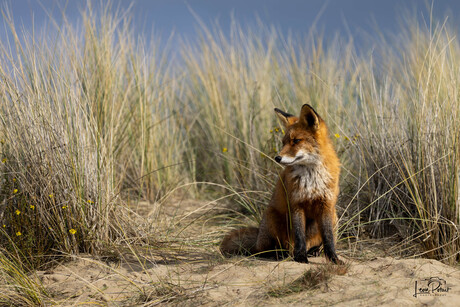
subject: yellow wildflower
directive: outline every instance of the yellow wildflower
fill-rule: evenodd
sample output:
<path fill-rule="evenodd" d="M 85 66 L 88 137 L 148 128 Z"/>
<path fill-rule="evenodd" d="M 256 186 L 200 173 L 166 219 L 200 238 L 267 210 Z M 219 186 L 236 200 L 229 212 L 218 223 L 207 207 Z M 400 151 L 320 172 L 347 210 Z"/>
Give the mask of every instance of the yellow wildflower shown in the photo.
<path fill-rule="evenodd" d="M 223 147 L 222 152 L 225 153 L 229 150 L 225 147 Z"/>
<path fill-rule="evenodd" d="M 52 193 L 48 195 L 50 196 L 48 197 L 53 198 L 54 196 L 54 194 Z"/>
<path fill-rule="evenodd" d="M 67 209 L 67 205 L 63 205 L 65 206 L 62 206 L 62 209 Z"/>
<path fill-rule="evenodd" d="M 13 194 L 16 194 L 18 191 L 18 189 L 14 189 L 13 192 Z"/>
<path fill-rule="evenodd" d="M 69 231 L 73 236 L 77 231 L 76 230 L 72 228 L 72 229 L 69 230 Z"/>
<path fill-rule="evenodd" d="M 16 231 L 16 236 L 21 236 L 22 234 L 19 230 L 17 233 Z"/>
<path fill-rule="evenodd" d="M 3 228 L 6 228 L 6 226 L 7 225 L 3 224 Z"/>
<path fill-rule="evenodd" d="M 351 142 L 356 143 L 357 139 L 358 140 L 360 136 L 357 134 L 353 136 L 353 141 Z"/>
<path fill-rule="evenodd" d="M 21 211 L 17 209 L 15 212 L 16 215 L 20 215 L 21 213 Z"/>
<path fill-rule="evenodd" d="M 279 132 L 279 128 L 275 128 L 275 132 Z"/>
<path fill-rule="evenodd" d="M 13 182 L 16 182 L 16 178 L 13 178 Z"/>
<path fill-rule="evenodd" d="M 340 134 L 337 133 L 333 135 L 337 138 L 340 138 Z"/>
<path fill-rule="evenodd" d="M 3 158 L 2 161 L 2 163 L 6 163 L 7 159 L 5 158 Z"/>
<path fill-rule="evenodd" d="M 30 209 L 34 210 L 35 208 L 35 206 L 34 205 L 30 205 Z"/>
<path fill-rule="evenodd" d="M 94 202 L 90 199 L 87 201 L 89 204 L 93 204 Z"/>

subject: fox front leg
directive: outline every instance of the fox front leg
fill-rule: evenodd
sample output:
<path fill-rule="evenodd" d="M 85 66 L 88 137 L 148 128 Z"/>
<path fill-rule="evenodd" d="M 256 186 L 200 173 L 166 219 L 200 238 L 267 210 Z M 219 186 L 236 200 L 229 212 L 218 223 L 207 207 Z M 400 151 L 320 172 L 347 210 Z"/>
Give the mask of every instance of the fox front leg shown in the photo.
<path fill-rule="evenodd" d="M 318 222 L 320 229 L 324 250 L 325 256 L 331 261 L 336 264 L 341 264 L 343 263 L 338 257 L 335 250 L 335 245 L 333 231 L 332 217 L 328 215 L 323 215 L 321 219 Z"/>
<path fill-rule="evenodd" d="M 293 214 L 292 219 L 294 231 L 294 260 L 298 262 L 304 263 L 308 263 L 306 244 L 305 221 L 305 216 L 303 210 L 296 210 Z"/>

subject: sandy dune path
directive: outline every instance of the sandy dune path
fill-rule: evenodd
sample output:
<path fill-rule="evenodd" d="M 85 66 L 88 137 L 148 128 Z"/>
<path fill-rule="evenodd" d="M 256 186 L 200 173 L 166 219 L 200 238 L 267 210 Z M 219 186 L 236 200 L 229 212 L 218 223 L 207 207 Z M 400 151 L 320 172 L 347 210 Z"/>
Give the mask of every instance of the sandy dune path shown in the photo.
<path fill-rule="evenodd" d="M 131 268 L 127 265 L 115 267 L 97 261 L 80 259 L 57 267 L 51 271 L 39 273 L 45 285 L 60 295 L 62 305 L 84 304 L 92 302 L 98 302 L 112 306 L 169 304 L 186 306 L 195 305 L 215 306 L 220 305 L 240 305 L 244 306 L 285 304 L 296 305 L 304 304 L 350 306 L 386 305 L 388 306 L 415 305 L 460 306 L 460 271 L 434 260 L 418 259 L 396 260 L 392 258 L 377 258 L 361 263 L 350 261 L 347 274 L 341 275 L 333 275 L 330 280 L 321 282 L 312 289 L 306 288 L 297 293 L 275 293 L 282 288 L 292 289 L 292 282 L 303 275 L 307 270 L 315 271 L 326 264 L 322 258 L 311 258 L 311 264 L 301 264 L 290 261 L 280 262 L 238 258 L 234 258 L 226 263 L 220 264 L 210 262 L 186 262 L 171 264 L 158 264 L 144 270 Z M 414 296 L 416 280 L 420 286 L 429 277 L 436 277 L 445 280 L 447 292 L 437 292 Z M 140 289 L 146 293 L 143 298 Z"/>
<path fill-rule="evenodd" d="M 145 260 L 127 255 L 122 260 L 105 262 L 83 255 L 74 261 L 68 262 L 38 274 L 44 285 L 54 296 L 56 303 L 63 306 L 99 304 L 105 306 L 149 306 L 160 305 L 183 306 L 246 306 L 279 305 L 356 306 L 382 305 L 387 306 L 422 305 L 435 306 L 460 306 L 460 270 L 437 261 L 425 259 L 397 259 L 389 257 L 375 257 L 362 261 L 340 257 L 347 262 L 346 268 L 335 272 L 337 267 L 326 263 L 323 257 L 310 258 L 310 264 L 302 264 L 289 260 L 277 262 L 243 257 L 224 258 L 219 254 L 216 244 L 210 244 L 204 248 L 198 242 L 199 248 L 189 252 L 186 247 L 176 246 L 174 255 L 167 256 L 153 247 Z M 186 205 L 168 207 L 169 212 L 178 212 L 180 207 L 182 215 L 165 213 L 188 227 L 178 232 L 185 237 L 199 237 L 207 232 L 221 233 L 219 226 L 203 227 L 209 220 L 208 206 L 202 203 L 192 202 Z M 319 278 L 315 283 L 313 276 L 319 276 L 327 269 L 331 270 L 326 278 Z M 425 287 L 428 293 L 419 294 Z M 181 225 L 175 225 L 175 229 L 181 229 Z M 419 289 L 416 298 L 416 282 Z M 194 225 L 190 226 L 190 220 L 195 221 Z M 439 285 L 438 290 L 433 291 Z"/>

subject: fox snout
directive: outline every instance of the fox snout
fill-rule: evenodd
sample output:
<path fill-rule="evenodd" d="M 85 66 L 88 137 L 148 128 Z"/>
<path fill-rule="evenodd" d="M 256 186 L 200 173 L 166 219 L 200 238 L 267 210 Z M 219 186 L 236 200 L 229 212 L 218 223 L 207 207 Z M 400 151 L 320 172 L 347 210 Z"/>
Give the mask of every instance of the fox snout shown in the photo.
<path fill-rule="evenodd" d="M 320 163 L 321 163 L 321 159 L 319 155 L 314 153 L 299 151 L 296 155 L 292 157 L 292 156 L 280 154 L 274 158 L 276 162 L 286 166 L 291 165 L 303 165 L 307 166 L 310 165 L 316 165 Z"/>
<path fill-rule="evenodd" d="M 303 159 L 304 155 L 303 154 L 299 154 L 294 157 L 285 156 L 279 155 L 275 157 L 275 161 L 278 163 L 285 165 L 296 164 L 294 163 L 298 162 Z"/>

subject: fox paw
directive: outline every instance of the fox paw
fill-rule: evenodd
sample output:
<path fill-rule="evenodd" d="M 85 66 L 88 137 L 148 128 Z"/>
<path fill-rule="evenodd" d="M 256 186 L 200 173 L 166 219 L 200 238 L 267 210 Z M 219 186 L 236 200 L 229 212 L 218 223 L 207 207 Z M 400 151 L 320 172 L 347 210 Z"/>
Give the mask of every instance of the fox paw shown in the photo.
<path fill-rule="evenodd" d="M 345 263 L 341 260 L 337 258 L 336 258 L 334 262 L 335 264 L 340 265 L 344 265 Z"/>
<path fill-rule="evenodd" d="M 307 263 L 309 262 L 308 259 L 306 252 L 294 252 L 294 260 L 297 262 L 303 263 Z"/>
<path fill-rule="evenodd" d="M 335 264 L 339 265 L 343 265 L 345 263 L 336 256 L 338 255 L 335 255 L 329 258 L 329 260 Z"/>

